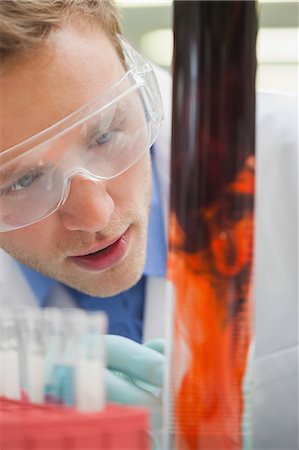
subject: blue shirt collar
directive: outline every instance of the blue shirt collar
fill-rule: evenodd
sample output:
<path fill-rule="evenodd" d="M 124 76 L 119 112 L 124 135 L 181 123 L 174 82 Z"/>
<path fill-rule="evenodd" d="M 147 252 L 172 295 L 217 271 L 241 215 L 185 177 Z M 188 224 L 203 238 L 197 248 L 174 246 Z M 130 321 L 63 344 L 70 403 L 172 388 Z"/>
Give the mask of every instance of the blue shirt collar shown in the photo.
<path fill-rule="evenodd" d="M 153 168 L 152 173 L 153 181 L 151 209 L 149 219 L 148 233 L 147 254 L 144 271 L 144 276 L 157 276 L 164 277 L 166 272 L 166 245 L 164 231 L 163 217 L 160 196 L 159 186 L 156 169 L 154 161 L 154 151 L 152 151 Z M 56 281 L 36 271 L 31 269 L 19 262 L 18 263 L 36 297 L 42 307 L 45 303 L 47 295 Z"/>

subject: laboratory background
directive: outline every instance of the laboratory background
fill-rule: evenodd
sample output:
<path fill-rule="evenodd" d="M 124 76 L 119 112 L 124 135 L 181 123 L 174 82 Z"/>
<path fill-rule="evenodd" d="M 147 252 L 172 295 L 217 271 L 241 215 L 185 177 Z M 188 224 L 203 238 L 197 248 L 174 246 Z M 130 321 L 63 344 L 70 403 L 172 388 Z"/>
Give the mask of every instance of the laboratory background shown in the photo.
<path fill-rule="evenodd" d="M 60 312 L 50 308 L 49 311 L 21 311 L 18 324 L 22 321 L 28 325 L 33 344 L 43 341 L 37 333 L 43 334 L 52 344 L 60 333 L 67 344 L 66 361 L 55 355 L 50 344 L 47 350 L 55 363 L 47 368 L 45 387 L 43 383 L 44 371 L 44 360 L 31 360 L 31 341 L 27 344 L 29 351 L 22 363 L 25 368 L 23 376 L 27 385 L 27 398 L 22 392 L 21 403 L 15 402 L 18 397 L 7 395 L 11 402 L 3 402 L 2 410 L 7 413 L 6 438 L 10 446 L 3 448 L 25 448 L 29 450 L 42 450 L 41 446 L 34 447 L 33 442 L 49 442 L 49 448 L 61 448 L 52 435 L 52 430 L 56 430 L 67 449 L 122 450 L 119 443 L 129 450 L 149 449 L 154 450 L 171 448 L 161 429 L 162 421 L 166 422 L 164 409 L 162 418 L 160 404 L 161 400 L 169 406 L 166 427 L 169 435 L 173 432 L 171 415 L 170 386 L 164 389 L 133 380 L 134 387 L 147 388 L 155 397 L 149 412 L 140 406 L 125 410 L 127 405 L 108 405 L 101 422 L 94 413 L 105 409 L 104 382 L 104 361 L 106 356 L 102 338 L 107 332 L 106 317 L 98 314 L 88 316 L 81 312 L 64 310 Z M 257 59 L 256 90 L 293 96 L 298 96 L 299 33 L 298 14 L 298 0 L 280 1 L 257 0 L 259 27 L 257 39 Z M 116 0 L 122 10 L 123 34 L 133 46 L 155 64 L 172 74 L 173 34 L 173 5 L 176 0 Z M 251 419 L 251 407 L 244 395 L 244 419 L 242 423 L 242 433 L 251 438 L 251 421 L 247 431 L 247 415 Z M 117 341 L 117 335 L 104 342 L 106 347 L 113 348 L 115 359 L 126 360 L 127 356 L 120 351 L 116 354 L 114 349 L 121 348 Z M 77 379 L 74 374 L 75 361 L 69 356 L 74 348 L 75 337 L 80 343 L 79 349 L 80 361 Z M 76 402 L 77 410 L 64 412 L 62 408 L 55 411 L 55 416 L 49 417 L 50 408 L 57 405 L 72 406 Z M 271 379 L 271 367 L 265 359 L 265 365 L 259 368 Z M 6 370 L 9 385 L 22 383 L 11 376 L 12 371 Z M 161 359 L 161 342 L 150 343 Z M 6 322 L 12 329 L 17 327 L 9 314 Z M 244 392 L 250 391 L 249 381 L 244 376 Z M 245 438 L 243 450 L 250 450 L 252 444 Z M 287 328 L 282 327 L 275 333 L 270 329 L 271 339 Z M 36 420 L 37 416 L 41 427 L 32 427 L 30 420 Z M 272 140 L 266 135 L 267 146 L 273 152 Z M 20 432 L 15 433 L 14 424 L 17 419 Z M 136 347 L 128 347 L 130 355 L 134 354 Z M 36 404 L 32 409 L 27 403 L 28 399 Z M 288 370 L 279 363 L 277 370 Z M 23 447 L 17 447 L 21 435 Z M 5 383 L 0 384 L 0 393 L 4 389 Z M 289 171 L 282 172 L 282 181 L 285 172 L 290 179 Z M 268 408 L 267 412 L 270 418 L 273 411 Z M 290 388 L 288 395 L 293 395 L 294 390 Z M 41 405 L 45 398 L 49 405 Z M 283 417 L 283 403 L 279 412 Z M 292 422 L 293 417 L 288 416 L 288 422 Z M 285 404 L 290 403 L 286 395 Z M 35 372 L 30 370 L 34 363 Z M 0 297 L 6 294 L 0 290 Z M 279 404 L 276 397 L 273 404 Z M 287 254 L 286 261 L 292 260 Z M 252 84 L 254 99 L 254 80 Z M 43 354 L 38 347 L 38 354 Z M 297 362 L 293 357 L 292 364 Z M 76 390 L 76 401 L 73 394 Z M 272 302 L 271 293 L 268 297 Z M 284 261 L 282 257 L 281 268 Z"/>
<path fill-rule="evenodd" d="M 258 68 L 256 81 L 258 91 L 275 92 L 293 95 L 298 95 L 298 64 L 299 60 L 298 43 L 298 4 L 297 0 L 289 1 L 278 1 L 258 0 L 259 14 L 259 30 L 257 42 L 257 48 Z M 123 27 L 124 35 L 146 56 L 159 66 L 171 71 L 173 39 L 172 28 L 172 0 L 117 0 L 123 11 Z"/>

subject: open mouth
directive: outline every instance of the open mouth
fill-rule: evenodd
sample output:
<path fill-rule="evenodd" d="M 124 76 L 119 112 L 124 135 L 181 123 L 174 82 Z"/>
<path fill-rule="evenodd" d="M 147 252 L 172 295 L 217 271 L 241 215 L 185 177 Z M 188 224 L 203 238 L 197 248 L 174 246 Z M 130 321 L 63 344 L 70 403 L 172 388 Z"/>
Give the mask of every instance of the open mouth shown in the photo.
<path fill-rule="evenodd" d="M 119 262 L 124 258 L 128 251 L 129 245 L 129 237 L 130 233 L 128 229 L 124 234 L 115 241 L 106 247 L 91 253 L 78 256 L 71 257 L 71 259 L 74 263 L 87 270 L 93 271 L 97 271 L 104 270 L 111 267 L 115 265 Z"/>
<path fill-rule="evenodd" d="M 109 253 L 110 250 L 114 248 L 112 247 L 119 242 L 118 241 L 122 238 L 119 238 L 119 239 L 112 244 L 111 244 L 106 247 L 95 252 L 80 256 L 83 257 L 83 256 L 86 257 L 91 258 L 96 257 L 100 255 L 105 255 L 103 254 Z"/>

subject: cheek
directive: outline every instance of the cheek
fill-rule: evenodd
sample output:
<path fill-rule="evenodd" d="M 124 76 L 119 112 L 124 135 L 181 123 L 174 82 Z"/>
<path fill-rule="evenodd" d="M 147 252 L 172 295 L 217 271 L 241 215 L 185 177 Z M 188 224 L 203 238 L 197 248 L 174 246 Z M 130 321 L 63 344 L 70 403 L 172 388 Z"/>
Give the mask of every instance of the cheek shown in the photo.
<path fill-rule="evenodd" d="M 147 153 L 129 169 L 121 175 L 110 182 L 111 184 L 107 185 L 107 189 L 115 202 L 116 208 L 120 207 L 125 207 L 125 205 L 130 208 L 138 208 L 145 207 L 150 200 L 151 194 L 151 161 L 149 152 L 145 152 Z"/>
<path fill-rule="evenodd" d="M 18 230 L 0 234 L 0 247 L 17 257 L 20 254 L 34 255 L 38 252 L 42 252 L 45 254 L 49 254 L 51 245 L 51 236 L 54 236 L 54 232 L 50 217 L 41 222 Z"/>

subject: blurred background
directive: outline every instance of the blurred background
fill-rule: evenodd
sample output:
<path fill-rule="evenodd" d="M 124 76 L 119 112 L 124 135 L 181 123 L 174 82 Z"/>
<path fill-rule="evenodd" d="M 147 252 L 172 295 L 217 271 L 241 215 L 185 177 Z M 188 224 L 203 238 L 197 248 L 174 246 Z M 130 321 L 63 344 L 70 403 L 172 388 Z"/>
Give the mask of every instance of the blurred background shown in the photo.
<path fill-rule="evenodd" d="M 280 1 L 258 0 L 259 28 L 257 47 L 258 68 L 257 75 L 257 90 L 292 94 L 298 94 L 298 64 L 299 60 L 298 49 L 298 0 Z M 123 27 L 124 35 L 132 42 L 134 46 L 155 63 L 171 71 L 173 39 L 172 32 L 172 10 L 173 0 L 116 0 L 123 10 Z"/>

